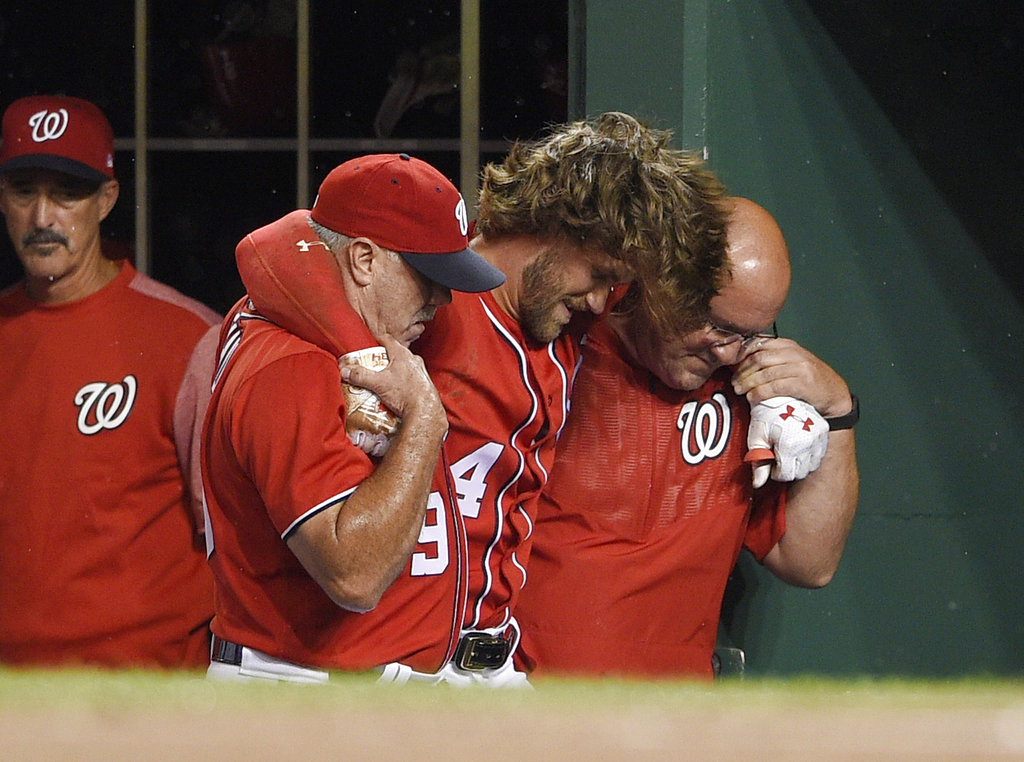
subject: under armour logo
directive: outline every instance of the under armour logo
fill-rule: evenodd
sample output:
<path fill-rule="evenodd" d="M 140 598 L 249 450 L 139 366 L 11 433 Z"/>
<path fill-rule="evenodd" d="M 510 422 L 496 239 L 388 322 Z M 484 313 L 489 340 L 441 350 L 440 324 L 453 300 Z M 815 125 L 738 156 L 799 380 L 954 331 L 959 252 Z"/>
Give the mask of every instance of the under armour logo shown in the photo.
<path fill-rule="evenodd" d="M 311 246 L 324 246 L 326 249 L 326 245 L 322 240 L 317 240 L 310 242 L 303 240 L 299 240 L 296 244 L 300 252 L 309 252 Z"/>
<path fill-rule="evenodd" d="M 802 422 L 802 429 L 805 431 L 810 431 L 815 422 L 809 418 L 801 418 L 795 414 L 795 408 L 791 405 L 786 405 L 786 411 L 780 414 L 780 418 L 785 421 L 792 418 L 798 421 Z"/>
<path fill-rule="evenodd" d="M 682 406 L 676 425 L 681 431 L 681 455 L 687 464 L 696 465 L 706 459 L 719 457 L 728 443 L 731 426 L 731 410 L 724 394 L 716 392 L 710 401 L 688 401 Z"/>
<path fill-rule="evenodd" d="M 62 108 L 55 112 L 43 110 L 32 115 L 29 119 L 29 125 L 33 128 L 31 134 L 33 141 L 39 143 L 60 138 L 66 130 L 69 118 L 67 110 Z"/>
<path fill-rule="evenodd" d="M 85 385 L 75 394 L 75 404 L 80 408 L 77 423 L 78 429 L 82 434 L 93 435 L 105 429 L 116 429 L 125 421 L 133 407 L 136 396 L 137 382 L 133 375 L 127 375 L 122 383 L 93 382 Z"/>

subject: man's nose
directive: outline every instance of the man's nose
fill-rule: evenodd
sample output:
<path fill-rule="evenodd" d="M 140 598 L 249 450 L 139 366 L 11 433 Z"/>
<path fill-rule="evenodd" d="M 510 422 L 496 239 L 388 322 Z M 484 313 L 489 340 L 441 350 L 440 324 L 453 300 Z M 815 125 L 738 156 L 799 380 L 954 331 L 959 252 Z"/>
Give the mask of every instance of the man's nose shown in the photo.
<path fill-rule="evenodd" d="M 50 227 L 54 220 L 54 215 L 55 203 L 44 193 L 37 193 L 33 198 L 31 202 L 32 216 L 32 220 L 36 227 L 42 229 Z"/>
<path fill-rule="evenodd" d="M 430 303 L 435 305 L 442 306 L 451 303 L 452 299 L 451 289 L 436 283 L 434 283 L 434 288 L 431 297 Z"/>
<path fill-rule="evenodd" d="M 603 286 L 592 289 L 586 293 L 586 304 L 591 312 L 599 315 L 603 313 L 609 296 L 611 291 L 611 286 Z"/>
<path fill-rule="evenodd" d="M 709 350 L 712 355 L 719 362 L 724 365 L 733 365 L 738 362 L 742 353 L 742 341 L 737 340 L 726 344 L 719 344 L 710 346 Z"/>

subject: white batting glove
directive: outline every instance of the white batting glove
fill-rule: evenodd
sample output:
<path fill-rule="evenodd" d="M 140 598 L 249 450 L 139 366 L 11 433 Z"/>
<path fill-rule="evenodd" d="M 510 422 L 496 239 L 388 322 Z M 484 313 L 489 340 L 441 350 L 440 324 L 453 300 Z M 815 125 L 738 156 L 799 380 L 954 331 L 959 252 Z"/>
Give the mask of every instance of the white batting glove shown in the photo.
<path fill-rule="evenodd" d="M 796 398 L 780 396 L 768 399 L 751 407 L 751 421 L 747 437 L 748 453 L 745 460 L 753 463 L 753 485 L 755 489 L 764 485 L 770 475 L 773 480 L 786 482 L 802 479 L 818 468 L 827 450 L 829 425 L 813 406 Z"/>

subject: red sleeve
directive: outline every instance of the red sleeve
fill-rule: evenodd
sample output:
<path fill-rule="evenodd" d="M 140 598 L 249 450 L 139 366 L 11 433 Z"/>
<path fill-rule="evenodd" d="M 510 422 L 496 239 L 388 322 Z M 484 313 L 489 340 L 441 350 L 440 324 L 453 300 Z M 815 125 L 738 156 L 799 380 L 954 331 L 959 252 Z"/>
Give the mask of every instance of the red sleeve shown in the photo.
<path fill-rule="evenodd" d="M 201 535 L 205 531 L 201 496 L 202 492 L 201 462 L 199 452 L 204 416 L 210 400 L 212 377 L 215 366 L 220 324 L 212 325 L 197 344 L 191 356 L 175 402 L 174 419 L 174 439 L 181 470 L 186 479 L 196 533 Z"/>
<path fill-rule="evenodd" d="M 769 480 L 765 486 L 755 492 L 753 507 L 744 538 L 744 545 L 755 557 L 760 562 L 780 541 L 786 530 L 785 515 L 786 498 L 788 493 L 786 484 Z"/>
<path fill-rule="evenodd" d="M 263 499 L 270 519 L 283 538 L 304 520 L 338 499 L 345 499 L 374 470 L 370 459 L 348 439 L 344 423 L 344 401 L 335 360 L 325 352 L 314 350 L 306 353 L 293 354 L 268 364 L 248 381 L 242 405 L 232 424 L 232 437 L 243 468 L 250 476 Z"/>
<path fill-rule="evenodd" d="M 378 342 L 346 298 L 342 276 L 334 257 L 325 244 L 318 239 L 308 223 L 309 211 L 300 209 L 247 235 L 236 247 L 236 264 L 249 298 L 261 314 L 293 334 L 337 356 L 356 350 L 377 346 Z"/>

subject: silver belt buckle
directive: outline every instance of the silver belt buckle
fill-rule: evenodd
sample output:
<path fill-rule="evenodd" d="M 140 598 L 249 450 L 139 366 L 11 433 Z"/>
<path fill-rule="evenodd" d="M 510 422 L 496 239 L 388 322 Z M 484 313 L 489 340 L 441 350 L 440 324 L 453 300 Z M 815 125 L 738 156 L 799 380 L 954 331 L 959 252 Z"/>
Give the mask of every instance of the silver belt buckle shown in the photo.
<path fill-rule="evenodd" d="M 497 668 L 503 665 L 508 657 L 510 644 L 503 638 L 477 632 L 470 632 L 461 638 L 454 659 L 457 666 L 467 670 L 476 671 L 491 668 Z"/>

